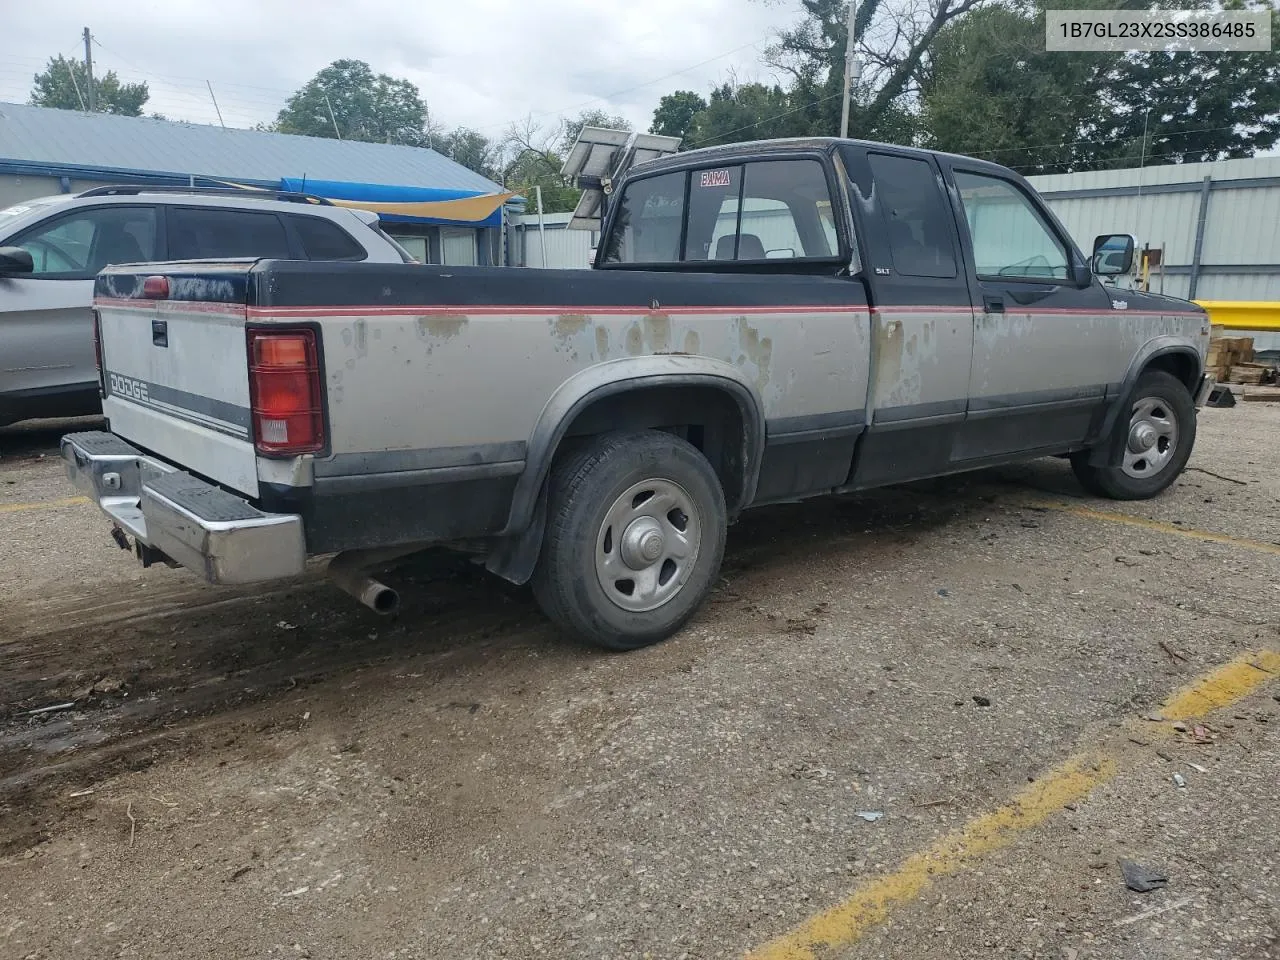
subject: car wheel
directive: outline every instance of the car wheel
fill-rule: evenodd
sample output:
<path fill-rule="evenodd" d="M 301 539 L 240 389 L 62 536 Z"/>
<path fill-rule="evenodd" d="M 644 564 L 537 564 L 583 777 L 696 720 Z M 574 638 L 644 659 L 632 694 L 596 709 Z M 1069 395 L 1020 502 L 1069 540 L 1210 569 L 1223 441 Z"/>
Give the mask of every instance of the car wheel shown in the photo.
<path fill-rule="evenodd" d="M 666 432 L 647 431 L 601 435 L 562 459 L 554 467 L 550 478 L 547 526 L 532 586 L 540 607 L 557 625 L 576 637 L 617 651 L 634 649 L 661 641 L 677 631 L 695 612 L 716 580 L 723 554 L 727 523 L 724 496 L 717 476 L 705 457 L 691 444 Z"/>
<path fill-rule="evenodd" d="M 1090 451 L 1084 451 L 1072 457 L 1072 467 L 1078 479 L 1088 492 L 1118 500 L 1146 499 L 1164 491 L 1184 469 L 1195 443 L 1197 419 L 1193 400 L 1185 385 L 1170 373 L 1156 370 L 1144 373 L 1136 384 L 1128 417 L 1119 417 L 1111 434 L 1103 441 L 1111 452 L 1109 462 L 1103 465 L 1090 465 Z"/>

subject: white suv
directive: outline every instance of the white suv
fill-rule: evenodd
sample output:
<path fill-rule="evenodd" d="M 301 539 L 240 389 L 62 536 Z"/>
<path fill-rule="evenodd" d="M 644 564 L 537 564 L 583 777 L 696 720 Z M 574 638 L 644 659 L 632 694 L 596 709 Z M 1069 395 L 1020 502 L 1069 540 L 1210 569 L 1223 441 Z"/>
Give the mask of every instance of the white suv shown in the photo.
<path fill-rule="evenodd" d="M 0 426 L 28 418 L 85 415 L 100 411 L 93 343 L 91 308 L 95 275 L 108 264 L 206 259 L 255 258 L 330 261 L 411 262 L 415 259 L 381 230 L 374 213 L 331 205 L 327 201 L 301 194 L 221 189 L 122 186 L 96 188 L 79 194 L 42 197 L 0 210 Z"/>

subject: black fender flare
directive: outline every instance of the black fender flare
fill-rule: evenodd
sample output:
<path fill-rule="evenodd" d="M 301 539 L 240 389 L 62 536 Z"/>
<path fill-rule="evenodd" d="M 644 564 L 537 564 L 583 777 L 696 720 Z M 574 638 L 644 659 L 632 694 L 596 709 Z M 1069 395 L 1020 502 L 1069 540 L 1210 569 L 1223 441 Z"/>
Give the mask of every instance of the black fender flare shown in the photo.
<path fill-rule="evenodd" d="M 1095 435 L 1095 443 L 1090 452 L 1089 463 L 1095 466 L 1104 466 L 1113 460 L 1113 454 L 1118 452 L 1115 445 L 1124 438 L 1108 440 L 1121 413 L 1131 407 L 1135 388 L 1140 377 L 1156 358 L 1179 353 L 1188 356 L 1193 362 L 1198 378 L 1203 372 L 1203 358 L 1193 345 L 1189 344 L 1184 336 L 1165 335 L 1153 338 L 1145 343 L 1134 355 L 1114 400 L 1106 411 Z"/>
<path fill-rule="evenodd" d="M 557 389 L 543 409 L 527 441 L 525 467 L 516 483 L 506 525 L 498 534 L 499 542 L 486 561 L 486 568 L 516 584 L 525 583 L 533 573 L 545 523 L 545 486 L 555 454 L 574 419 L 593 403 L 618 394 L 664 386 L 707 386 L 729 395 L 738 406 L 744 425 L 742 494 L 728 506 L 731 518 L 754 499 L 765 441 L 765 419 L 759 395 L 737 367 L 716 359 L 681 355 L 658 355 L 614 360 L 592 366 L 568 379 Z"/>

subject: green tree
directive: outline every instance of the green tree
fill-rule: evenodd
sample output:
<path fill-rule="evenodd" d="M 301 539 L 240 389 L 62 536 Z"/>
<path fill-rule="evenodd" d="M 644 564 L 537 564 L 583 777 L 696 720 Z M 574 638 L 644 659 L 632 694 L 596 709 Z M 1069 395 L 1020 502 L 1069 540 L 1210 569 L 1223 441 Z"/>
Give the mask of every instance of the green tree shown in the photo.
<path fill-rule="evenodd" d="M 749 140 L 794 136 L 807 132 L 807 122 L 802 110 L 797 110 L 790 95 L 778 85 L 769 86 L 758 83 L 735 84 L 727 82 L 711 90 L 707 108 L 693 116 L 684 145 L 688 149 Z"/>
<path fill-rule="evenodd" d="M 984 156 L 1028 174 L 1062 172 L 1071 166 L 1082 132 L 1099 111 L 1100 66 L 1107 55 L 1044 52 L 1044 12 L 997 5 L 979 9 L 945 27 L 934 40 L 930 70 L 921 91 L 923 142 L 929 146 L 951 152 Z"/>
<path fill-rule="evenodd" d="M 430 147 L 436 131 L 429 128 L 427 106 L 414 83 L 384 74 L 375 74 L 367 63 L 357 60 L 337 60 L 322 70 L 289 98 L 284 109 L 279 112 L 273 128 L 278 132 L 311 136 Z"/>
<path fill-rule="evenodd" d="M 686 138 L 697 115 L 709 108 L 706 100 L 694 91 L 676 91 L 662 97 L 654 113 L 650 132 L 659 135 Z"/>
<path fill-rule="evenodd" d="M 983 7 L 939 33 L 932 55 L 932 69 L 921 90 L 922 120 L 927 144 L 941 149 L 984 156 L 1028 174 L 1049 173 L 1250 156 L 1280 141 L 1280 61 L 1269 53 L 1131 53 L 1120 56 L 1098 53 L 1045 53 L 1044 48 L 1044 9 L 1040 5 Z M 1093 4 L 1102 7 L 1136 7 L 1136 0 Z"/>
<path fill-rule="evenodd" d="M 500 175 L 496 167 L 498 160 L 498 147 L 485 136 L 470 128 L 459 127 L 441 136 L 435 144 L 437 150 L 454 161 L 491 180 L 497 180 Z"/>
<path fill-rule="evenodd" d="M 50 59 L 44 71 L 35 75 L 30 101 L 32 105 L 62 109 L 87 110 L 89 88 L 87 71 L 84 61 L 59 55 Z M 108 71 L 103 75 L 94 77 L 94 86 L 96 112 L 128 116 L 141 116 L 149 95 L 147 83 L 121 83 L 114 71 Z"/>
<path fill-rule="evenodd" d="M 859 86 L 854 90 L 850 111 L 850 132 L 853 136 L 910 144 L 918 135 L 916 96 L 930 68 L 930 54 L 936 38 L 947 25 L 962 18 L 989 0 L 931 0 L 927 3 L 887 4 L 877 0 L 859 2 L 854 31 L 856 48 L 865 66 Z M 792 77 L 788 91 L 809 135 L 836 135 L 839 131 L 847 34 L 847 3 L 842 0 L 801 0 L 804 17 L 793 29 L 781 33 L 776 44 L 767 52 L 769 62 Z"/>
<path fill-rule="evenodd" d="M 1101 66 L 1099 86 L 1103 109 L 1083 129 L 1084 138 L 1092 141 L 1077 167 L 1196 162 L 1246 157 L 1274 147 L 1280 139 L 1280 58 L 1270 51 L 1246 53 L 1133 53 Z M 1268 0 L 1227 3 L 1228 9 L 1268 10 L 1271 15 L 1273 37 L 1280 35 L 1280 11 Z M 1212 9 L 1218 6 L 1206 0 L 1191 4 L 1184 1 L 1170 7 Z"/>

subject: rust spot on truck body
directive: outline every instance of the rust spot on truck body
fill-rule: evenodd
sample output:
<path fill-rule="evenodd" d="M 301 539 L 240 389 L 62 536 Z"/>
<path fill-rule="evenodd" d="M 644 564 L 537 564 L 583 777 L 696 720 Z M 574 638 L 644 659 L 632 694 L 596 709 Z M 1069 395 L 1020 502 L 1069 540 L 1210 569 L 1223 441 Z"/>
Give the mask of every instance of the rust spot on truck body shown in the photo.
<path fill-rule="evenodd" d="M 582 332 L 590 322 L 588 315 L 577 313 L 566 313 L 561 315 L 555 320 L 553 328 L 555 335 L 564 341 Z"/>
<path fill-rule="evenodd" d="M 442 314 L 422 316 L 417 319 L 417 333 L 420 338 L 432 338 L 451 339 L 457 336 L 468 322 L 467 314 L 457 313 Z"/>
<path fill-rule="evenodd" d="M 670 351 L 671 343 L 671 323 L 669 315 L 664 312 L 651 312 L 644 317 L 643 322 L 645 339 L 648 341 L 650 352 L 657 353 Z"/>
<path fill-rule="evenodd" d="M 642 354 L 643 350 L 643 337 L 639 323 L 632 323 L 628 328 L 626 334 L 626 348 L 629 355 L 634 356 L 638 356 Z"/>

